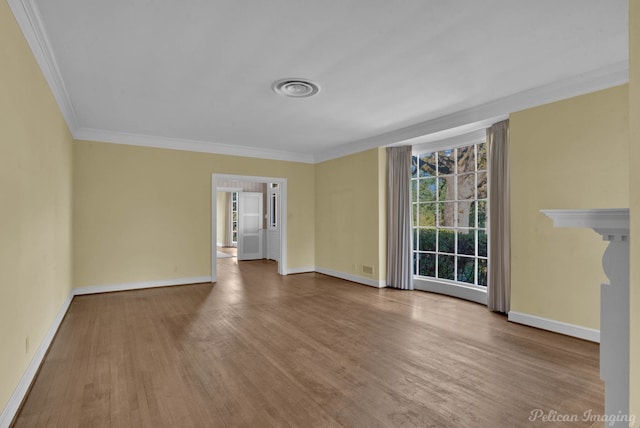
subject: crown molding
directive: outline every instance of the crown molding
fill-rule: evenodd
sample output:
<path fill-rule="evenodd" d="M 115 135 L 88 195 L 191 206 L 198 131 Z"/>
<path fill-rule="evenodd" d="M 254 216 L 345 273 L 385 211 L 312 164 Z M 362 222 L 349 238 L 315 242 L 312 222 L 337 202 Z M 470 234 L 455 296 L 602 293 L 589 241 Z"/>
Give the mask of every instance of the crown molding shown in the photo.
<path fill-rule="evenodd" d="M 299 153 L 228 144 L 215 143 L 203 141 L 128 133 L 86 128 L 81 128 L 72 134 L 76 140 L 82 140 L 139 146 L 198 152 L 216 154 L 275 160 L 308 163 L 314 163 L 313 156 Z"/>
<path fill-rule="evenodd" d="M 318 153 L 314 155 L 315 162 L 321 162 L 341 157 L 377 147 L 404 144 L 419 144 L 436 140 L 442 132 L 442 138 L 447 138 L 474 130 L 468 126 L 493 120 L 498 121 L 507 117 L 510 113 L 589 93 L 627 83 L 629 74 L 628 61 L 622 61 L 573 77 L 527 90 L 484 104 L 379 135 L 345 144 L 333 149 Z"/>
<path fill-rule="evenodd" d="M 79 126 L 79 122 L 56 60 L 37 5 L 34 0 L 7 0 L 15 18 L 49 86 L 65 120 L 69 129 L 73 133 Z"/>

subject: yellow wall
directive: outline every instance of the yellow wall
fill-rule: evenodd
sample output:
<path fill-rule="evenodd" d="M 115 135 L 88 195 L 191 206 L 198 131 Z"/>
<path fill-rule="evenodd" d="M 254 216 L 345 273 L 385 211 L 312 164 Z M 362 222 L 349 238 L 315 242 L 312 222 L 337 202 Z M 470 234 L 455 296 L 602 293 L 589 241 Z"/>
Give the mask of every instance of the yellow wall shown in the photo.
<path fill-rule="evenodd" d="M 102 143 L 80 141 L 74 143 L 74 283 L 76 287 L 210 276 L 211 238 L 211 174 L 215 173 L 288 178 L 288 269 L 314 266 L 314 165 L 308 164 Z"/>
<path fill-rule="evenodd" d="M 316 207 L 316 258 L 315 263 L 317 267 L 369 279 L 376 281 L 386 279 L 386 261 L 381 254 L 385 251 L 386 236 L 381 239 L 381 227 L 384 231 L 384 219 L 382 210 L 384 206 L 384 187 L 385 165 L 383 161 L 385 154 L 384 149 L 374 149 L 317 164 L 316 165 L 315 193 Z M 373 267 L 373 274 L 368 274 L 363 271 L 363 265 Z"/>
<path fill-rule="evenodd" d="M 217 199 L 217 242 L 223 245 L 226 243 L 227 235 L 227 223 L 229 220 L 228 218 L 229 214 L 228 205 L 231 193 L 227 192 L 218 192 Z"/>
<path fill-rule="evenodd" d="M 0 265 L 0 410 L 4 408 L 38 347 L 48 331 L 71 289 L 71 165 L 72 161 L 71 136 L 47 84 L 6 2 L 0 3 L 0 105 Z M 27 337 L 31 345 L 26 349 Z"/>
<path fill-rule="evenodd" d="M 630 0 L 629 20 L 630 36 L 630 47 L 629 51 L 630 59 L 629 91 L 630 111 L 630 163 L 630 218 L 631 236 L 630 243 L 631 257 L 631 294 L 630 298 L 631 328 L 630 383 L 631 387 L 630 396 L 630 413 L 636 417 L 635 427 L 640 427 L 640 266 L 638 262 L 640 255 L 640 231 L 640 0 Z"/>
<path fill-rule="evenodd" d="M 601 258 L 606 245 L 595 232 L 585 229 L 566 229 L 554 228 L 551 220 L 538 211 L 545 209 L 627 207 L 629 202 L 628 165 L 623 159 L 628 150 L 628 87 L 624 85 L 515 113 L 510 116 L 512 224 L 512 291 L 511 311 L 528 314 L 599 330 L 599 297 L 600 283 L 608 281 L 601 268 Z"/>

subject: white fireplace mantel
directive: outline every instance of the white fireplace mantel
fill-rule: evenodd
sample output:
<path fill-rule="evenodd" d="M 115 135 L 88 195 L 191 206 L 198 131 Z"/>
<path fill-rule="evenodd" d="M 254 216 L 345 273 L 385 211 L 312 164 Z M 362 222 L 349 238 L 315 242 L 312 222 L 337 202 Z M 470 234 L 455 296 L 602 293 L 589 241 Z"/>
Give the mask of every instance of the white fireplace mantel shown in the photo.
<path fill-rule="evenodd" d="M 600 325 L 600 370 L 601 378 L 605 383 L 605 415 L 628 415 L 629 401 L 629 290 L 629 209 L 582 209 L 580 210 L 542 210 L 540 211 L 552 219 L 555 227 L 584 228 L 591 228 L 609 242 L 602 259 L 603 269 L 610 283 L 601 285 Z M 618 421 L 612 426 L 617 427 L 628 426 L 628 422 Z"/>

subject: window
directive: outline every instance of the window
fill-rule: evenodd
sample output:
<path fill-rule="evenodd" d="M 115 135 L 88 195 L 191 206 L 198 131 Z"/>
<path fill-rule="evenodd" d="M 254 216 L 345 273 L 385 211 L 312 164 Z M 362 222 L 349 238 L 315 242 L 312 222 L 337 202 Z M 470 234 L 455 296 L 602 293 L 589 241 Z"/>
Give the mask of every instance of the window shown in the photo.
<path fill-rule="evenodd" d="M 232 197 L 231 218 L 232 240 L 233 245 L 237 247 L 238 229 L 238 192 L 232 192 Z"/>
<path fill-rule="evenodd" d="M 269 187 L 268 212 L 268 229 L 277 229 L 278 225 L 278 219 L 279 215 L 278 211 L 279 195 L 278 183 L 270 183 Z"/>
<path fill-rule="evenodd" d="M 421 276 L 471 285 L 487 287 L 487 256 L 488 252 L 487 235 L 487 166 L 486 143 L 481 143 L 416 155 L 412 159 L 412 191 L 414 246 L 414 274 Z"/>

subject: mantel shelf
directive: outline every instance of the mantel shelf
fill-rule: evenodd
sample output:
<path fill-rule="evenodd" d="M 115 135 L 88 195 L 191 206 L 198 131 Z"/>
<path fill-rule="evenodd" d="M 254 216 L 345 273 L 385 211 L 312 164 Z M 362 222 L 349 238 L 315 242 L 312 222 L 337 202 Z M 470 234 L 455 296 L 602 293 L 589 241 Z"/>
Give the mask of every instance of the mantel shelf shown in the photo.
<path fill-rule="evenodd" d="M 625 229 L 629 229 L 629 208 L 615 208 L 613 209 L 552 209 L 542 210 L 540 211 L 553 220 L 555 227 L 593 228 L 594 229 L 613 229 L 618 230 Z"/>
<path fill-rule="evenodd" d="M 629 233 L 629 208 L 616 208 L 612 209 L 557 209 L 539 210 L 553 220 L 554 227 L 563 228 L 590 228 L 597 232 L 606 240 L 627 240 Z"/>

